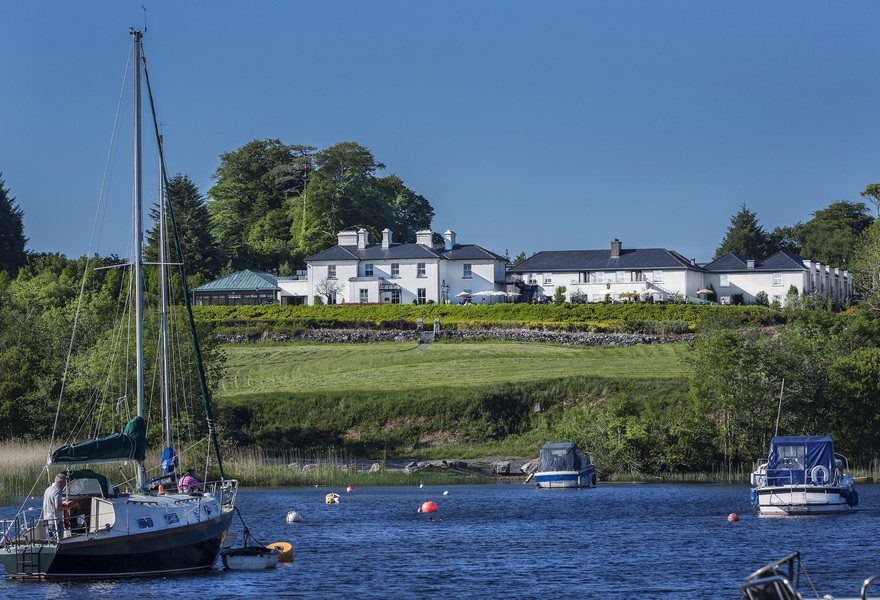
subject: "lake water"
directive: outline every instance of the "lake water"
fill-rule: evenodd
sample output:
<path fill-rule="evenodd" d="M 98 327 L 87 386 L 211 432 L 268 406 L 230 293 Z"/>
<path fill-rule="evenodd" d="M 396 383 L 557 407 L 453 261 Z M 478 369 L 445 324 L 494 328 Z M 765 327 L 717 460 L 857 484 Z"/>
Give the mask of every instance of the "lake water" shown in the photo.
<path fill-rule="evenodd" d="M 880 571 L 880 539 L 876 525 L 880 510 L 880 485 L 860 485 L 860 508 L 845 515 L 806 517 L 757 517 L 749 507 L 747 485 L 601 484 L 597 488 L 580 490 L 537 490 L 531 483 L 438 487 L 395 487 L 359 488 L 350 493 L 336 488 L 302 488 L 240 491 L 239 506 L 252 535 L 264 543 L 283 541 L 293 544 L 295 559 L 272 570 L 255 572 L 223 571 L 221 562 L 212 572 L 200 575 L 129 581 L 52 583 L 0 582 L 0 598 L 212 598 L 256 597 L 263 598 L 549 598 L 676 599 L 739 598 L 739 582 L 756 569 L 793 551 L 800 551 L 808 573 L 820 594 L 857 597 L 863 579 Z M 436 514 L 417 513 L 422 503 L 431 499 L 439 505 Z M 286 513 L 293 508 L 303 516 L 303 523 L 286 524 Z M 324 504 L 328 491 L 341 494 L 339 505 Z M 9 517 L 15 508 L 3 507 L 0 516 Z M 740 514 L 740 522 L 727 522 L 732 512 Z M 241 521 L 232 526 L 241 538 Z"/>

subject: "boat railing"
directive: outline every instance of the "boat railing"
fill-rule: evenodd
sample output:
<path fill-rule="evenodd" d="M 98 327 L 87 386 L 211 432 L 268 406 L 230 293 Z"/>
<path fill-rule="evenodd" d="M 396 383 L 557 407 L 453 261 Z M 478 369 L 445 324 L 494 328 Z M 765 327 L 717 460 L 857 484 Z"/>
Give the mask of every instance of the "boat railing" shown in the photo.
<path fill-rule="evenodd" d="M 46 520 L 38 517 L 27 516 L 23 514 L 19 514 L 16 518 L 0 520 L 0 528 L 2 528 L 2 533 L 0 533 L 0 547 L 10 547 L 22 545 L 31 545 L 39 543 L 46 544 L 55 542 L 55 540 L 48 539 Z"/>
<path fill-rule="evenodd" d="M 880 575 L 875 575 L 865 580 L 861 588 L 860 596 L 861 600 L 869 600 L 867 595 L 869 587 L 876 581 L 880 579 Z"/>
<path fill-rule="evenodd" d="M 206 492 L 211 493 L 219 500 L 221 505 L 225 505 L 234 506 L 238 489 L 238 481 L 231 479 L 208 481 L 203 484 Z"/>
<path fill-rule="evenodd" d="M 745 578 L 741 584 L 741 600 L 799 600 L 801 597 L 798 592 L 801 574 L 815 593 L 815 587 L 801 564 L 799 552 L 794 552 L 785 557 L 763 567 Z"/>

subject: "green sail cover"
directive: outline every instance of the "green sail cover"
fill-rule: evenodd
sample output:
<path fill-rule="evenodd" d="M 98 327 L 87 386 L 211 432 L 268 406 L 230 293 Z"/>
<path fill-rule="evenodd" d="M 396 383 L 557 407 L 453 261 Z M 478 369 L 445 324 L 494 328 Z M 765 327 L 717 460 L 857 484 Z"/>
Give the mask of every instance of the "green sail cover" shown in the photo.
<path fill-rule="evenodd" d="M 91 463 L 109 461 L 123 461 L 130 460 L 141 461 L 145 460 L 146 444 L 146 423 L 142 417 L 135 417 L 126 426 L 123 433 L 112 434 L 99 438 L 89 440 L 75 444 L 63 446 L 54 451 L 50 456 L 49 463 L 56 464 Z"/>

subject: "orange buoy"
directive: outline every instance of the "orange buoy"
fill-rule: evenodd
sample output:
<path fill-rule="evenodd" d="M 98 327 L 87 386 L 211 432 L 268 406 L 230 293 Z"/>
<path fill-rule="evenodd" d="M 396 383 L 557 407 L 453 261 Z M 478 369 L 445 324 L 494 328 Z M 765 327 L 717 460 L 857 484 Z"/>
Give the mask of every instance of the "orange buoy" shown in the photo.
<path fill-rule="evenodd" d="M 420 506 L 419 512 L 428 513 L 432 513 L 437 511 L 437 504 L 433 501 L 426 501 Z"/>
<path fill-rule="evenodd" d="M 278 561 L 281 562 L 293 562 L 294 558 L 293 549 L 291 544 L 284 542 L 277 542 L 275 543 L 269 544 L 265 547 L 272 549 L 277 548 L 279 552 Z"/>
<path fill-rule="evenodd" d="M 349 493 L 353 492 L 354 490 L 355 489 L 351 486 L 348 486 L 347 490 L 345 490 Z"/>
<path fill-rule="evenodd" d="M 163 485 L 159 485 L 158 488 L 158 494 L 163 494 L 165 493 Z"/>
<path fill-rule="evenodd" d="M 731 513 L 728 517 L 728 521 L 731 522 L 736 522 L 740 520 L 738 515 L 735 513 Z"/>

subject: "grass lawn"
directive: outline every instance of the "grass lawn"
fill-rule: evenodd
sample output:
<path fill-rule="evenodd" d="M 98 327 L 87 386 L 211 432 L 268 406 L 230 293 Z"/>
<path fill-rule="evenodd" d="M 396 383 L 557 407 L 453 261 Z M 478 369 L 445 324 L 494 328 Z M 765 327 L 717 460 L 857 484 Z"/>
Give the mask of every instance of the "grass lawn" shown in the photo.
<path fill-rule="evenodd" d="M 679 378 L 685 374 L 685 366 L 681 360 L 688 350 L 688 343 L 680 343 L 623 347 L 588 347 L 533 343 L 485 342 L 452 343 L 438 342 L 422 346 L 414 343 L 327 344 L 296 342 L 292 343 L 225 345 L 227 360 L 222 381 L 214 392 L 222 397 L 277 392 L 304 392 L 387 391 L 390 386 L 404 386 L 408 389 L 428 389 L 442 387 L 479 388 L 487 385 L 558 378 L 579 375 L 614 378 L 655 379 Z"/>

